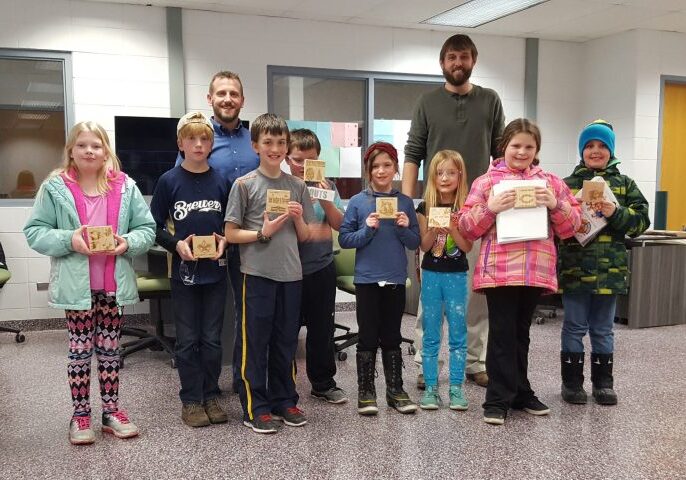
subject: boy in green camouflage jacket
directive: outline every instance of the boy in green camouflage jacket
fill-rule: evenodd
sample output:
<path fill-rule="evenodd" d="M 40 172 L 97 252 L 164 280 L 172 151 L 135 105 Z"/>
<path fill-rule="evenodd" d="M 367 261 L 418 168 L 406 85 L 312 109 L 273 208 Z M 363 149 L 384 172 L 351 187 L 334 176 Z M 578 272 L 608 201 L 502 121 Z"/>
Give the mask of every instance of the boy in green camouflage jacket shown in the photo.
<path fill-rule="evenodd" d="M 617 404 L 617 396 L 613 389 L 613 359 L 614 343 L 613 328 L 617 294 L 627 294 L 628 262 L 624 236 L 636 237 L 649 228 L 648 203 L 633 180 L 618 171 L 619 160 L 614 156 L 615 136 L 611 125 L 599 119 L 583 128 L 579 140 L 579 150 L 581 161 L 572 174 L 564 180 L 574 194 L 583 188 L 583 180 L 590 180 L 596 176 L 601 176 L 609 186 L 617 200 L 617 204 L 604 200 L 599 204 L 599 210 L 608 223 L 589 244 L 582 247 L 574 237 L 559 242 L 558 263 L 559 284 L 564 308 L 564 318 L 561 335 L 561 356 L 562 398 L 569 403 L 584 404 L 587 400 L 587 395 L 583 387 L 584 346 L 582 341 L 585 334 L 589 333 L 592 348 L 591 367 L 592 394 L 597 403 L 605 405 Z"/>

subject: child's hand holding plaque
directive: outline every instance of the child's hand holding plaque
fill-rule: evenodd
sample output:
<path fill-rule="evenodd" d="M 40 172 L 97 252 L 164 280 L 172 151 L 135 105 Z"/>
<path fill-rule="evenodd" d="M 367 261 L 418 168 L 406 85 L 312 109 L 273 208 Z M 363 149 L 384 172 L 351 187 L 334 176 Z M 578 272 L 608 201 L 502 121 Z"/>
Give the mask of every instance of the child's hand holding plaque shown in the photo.
<path fill-rule="evenodd" d="M 397 197 L 376 197 L 376 211 L 378 214 L 378 218 L 383 219 L 395 219 L 397 210 Z"/>
<path fill-rule="evenodd" d="M 111 226 L 107 225 L 108 226 L 86 226 L 86 233 L 88 246 L 91 252 L 94 253 L 109 252 L 115 249 L 116 244 Z"/>
<path fill-rule="evenodd" d="M 271 213 L 282 214 L 288 212 L 288 204 L 290 200 L 290 191 L 284 190 L 268 189 L 267 191 L 266 212 Z"/>

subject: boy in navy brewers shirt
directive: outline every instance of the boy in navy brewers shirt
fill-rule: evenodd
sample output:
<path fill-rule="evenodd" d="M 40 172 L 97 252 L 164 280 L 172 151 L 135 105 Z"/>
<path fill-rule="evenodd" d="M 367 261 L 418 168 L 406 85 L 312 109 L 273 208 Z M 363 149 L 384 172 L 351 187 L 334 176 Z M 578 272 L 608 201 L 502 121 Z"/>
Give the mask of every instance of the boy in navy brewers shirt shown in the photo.
<path fill-rule="evenodd" d="M 228 185 L 221 175 L 208 165 L 207 159 L 213 145 L 213 128 L 208 119 L 200 112 L 190 112 L 180 119 L 177 128 L 177 142 L 185 161 L 160 176 L 150 207 L 157 226 L 156 242 L 172 253 L 171 294 L 177 338 L 175 350 L 176 363 L 181 383 L 182 421 L 189 426 L 198 427 L 227 422 L 228 418 L 218 402 L 219 393 L 218 380 L 221 370 L 222 351 L 220 342 L 227 285 L 224 251 L 226 243 L 222 233 L 228 193 Z M 216 243 L 216 255 L 212 258 L 197 259 L 192 249 L 192 237 L 197 236 L 214 236 Z"/>

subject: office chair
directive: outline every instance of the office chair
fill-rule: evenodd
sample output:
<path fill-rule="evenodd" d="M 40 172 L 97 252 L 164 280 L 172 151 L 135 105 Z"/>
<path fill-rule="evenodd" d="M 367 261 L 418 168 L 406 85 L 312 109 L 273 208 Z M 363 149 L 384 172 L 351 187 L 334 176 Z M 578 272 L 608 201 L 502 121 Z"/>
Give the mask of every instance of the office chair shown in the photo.
<path fill-rule="evenodd" d="M 121 367 L 124 367 L 124 358 L 138 351 L 148 348 L 152 350 L 160 351 L 164 350 L 169 354 L 171 367 L 176 368 L 174 353 L 174 348 L 175 338 L 164 335 L 164 323 L 162 315 L 162 299 L 166 298 L 170 298 L 170 282 L 166 275 L 160 276 L 156 276 L 147 272 L 137 272 L 137 285 L 140 298 L 143 300 L 147 299 L 156 301 L 157 311 L 155 322 L 155 333 L 150 333 L 143 329 L 126 327 L 122 328 L 121 335 L 135 336 L 139 338 L 137 340 L 129 341 L 122 344 L 120 352 L 121 360 Z"/>
<path fill-rule="evenodd" d="M 351 294 L 355 294 L 354 276 L 355 258 L 355 249 L 342 249 L 338 241 L 338 232 L 333 231 L 334 264 L 336 268 L 336 284 L 338 289 Z M 353 345 L 357 344 L 359 340 L 359 336 L 357 332 L 351 332 L 349 327 L 338 324 L 334 324 L 336 328 L 346 331 L 343 335 L 334 336 L 335 349 L 338 360 L 343 361 L 347 359 L 347 354 L 344 350 Z M 413 340 L 401 336 L 401 342 L 408 343 L 408 353 L 413 356 L 416 352 Z M 411 284 L 409 279 L 406 280 L 406 288 Z"/>
<path fill-rule="evenodd" d="M 15 340 L 17 343 L 21 343 L 25 341 L 25 337 L 20 330 L 0 325 L 0 332 L 13 333 L 15 334 Z M 11 273 L 6 268 L 0 268 L 0 289 L 4 286 L 11 277 Z"/>

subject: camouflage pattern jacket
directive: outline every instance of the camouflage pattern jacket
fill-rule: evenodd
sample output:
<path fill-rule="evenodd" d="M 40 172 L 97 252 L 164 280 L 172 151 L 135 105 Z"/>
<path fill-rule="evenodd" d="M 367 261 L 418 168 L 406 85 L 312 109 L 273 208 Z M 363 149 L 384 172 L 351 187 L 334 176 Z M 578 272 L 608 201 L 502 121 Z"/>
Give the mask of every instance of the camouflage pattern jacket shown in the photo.
<path fill-rule="evenodd" d="M 627 176 L 620 173 L 617 166 L 620 162 L 616 158 L 610 160 L 604 170 L 593 170 L 580 163 L 574 170 L 571 176 L 563 179 L 575 195 L 582 188 L 584 180 L 590 180 L 595 176 L 602 176 L 617 199 L 618 205 L 612 216 L 607 219 L 608 224 L 593 240 L 583 248 L 574 237 L 558 242 L 558 271 L 560 293 L 623 294 L 627 293 L 628 258 L 625 243 L 625 236 L 635 237 L 644 232 L 650 225 L 648 210 L 648 203 L 633 180 Z"/>

